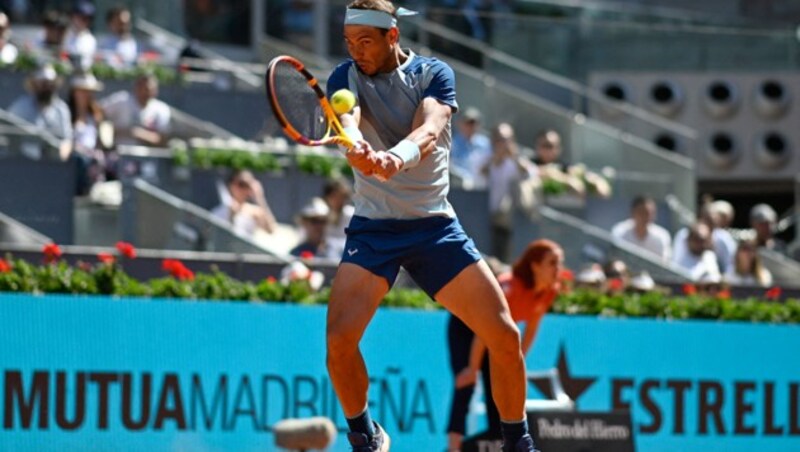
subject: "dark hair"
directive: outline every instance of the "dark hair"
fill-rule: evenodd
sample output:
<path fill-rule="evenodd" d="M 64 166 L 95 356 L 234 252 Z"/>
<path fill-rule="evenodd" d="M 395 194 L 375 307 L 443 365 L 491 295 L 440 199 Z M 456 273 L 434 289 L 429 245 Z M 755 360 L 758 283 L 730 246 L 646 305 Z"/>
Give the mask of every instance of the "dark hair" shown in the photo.
<path fill-rule="evenodd" d="M 239 169 L 229 172 L 225 180 L 225 182 L 226 186 L 230 186 L 235 181 L 242 175 L 251 172 L 248 170 Z"/>
<path fill-rule="evenodd" d="M 556 243 L 550 240 L 542 239 L 531 242 L 523 253 L 513 265 L 512 270 L 513 276 L 518 279 L 528 288 L 533 288 L 535 285 L 535 276 L 531 269 L 531 263 L 538 263 L 542 261 L 548 253 L 556 254 L 563 249 Z"/>
<path fill-rule="evenodd" d="M 340 178 L 334 178 L 327 180 L 323 187 L 323 196 L 327 197 L 332 194 L 338 192 L 342 192 L 351 193 L 352 191 L 351 187 L 349 182 L 344 179 Z"/>
<path fill-rule="evenodd" d="M 68 18 L 62 13 L 58 11 L 52 10 L 47 10 L 43 15 L 42 23 L 44 27 L 65 29 L 69 26 Z"/>
<path fill-rule="evenodd" d="M 106 23 L 110 22 L 117 16 L 125 12 L 130 12 L 130 9 L 128 7 L 121 4 L 119 4 L 110 8 L 106 13 Z"/>
<path fill-rule="evenodd" d="M 648 203 L 655 203 L 655 199 L 648 195 L 637 195 L 633 200 L 631 204 L 631 210 L 633 210 Z"/>
<path fill-rule="evenodd" d="M 88 109 L 90 114 L 94 120 L 97 125 L 106 118 L 102 108 L 95 98 L 92 98 L 89 103 Z M 73 125 L 77 119 L 77 104 L 75 100 L 75 89 L 70 87 L 68 95 L 67 103 L 71 116 Z"/>

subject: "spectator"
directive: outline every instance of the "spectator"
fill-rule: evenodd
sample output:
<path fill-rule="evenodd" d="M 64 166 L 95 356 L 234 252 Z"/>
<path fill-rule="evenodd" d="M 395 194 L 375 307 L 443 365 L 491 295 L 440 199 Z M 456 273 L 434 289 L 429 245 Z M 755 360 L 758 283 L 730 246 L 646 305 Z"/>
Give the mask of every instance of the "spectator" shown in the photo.
<path fill-rule="evenodd" d="M 750 223 L 755 232 L 755 243 L 757 247 L 763 248 L 781 253 L 785 253 L 786 249 L 786 244 L 781 240 L 774 237 L 777 224 L 777 215 L 775 211 L 771 206 L 762 203 L 753 207 L 750 212 Z"/>
<path fill-rule="evenodd" d="M 75 3 L 71 12 L 71 27 L 67 33 L 66 40 L 65 49 L 69 55 L 77 61 L 80 68 L 86 70 L 90 68 L 94 60 L 94 56 L 97 49 L 97 43 L 96 39 L 90 30 L 95 12 L 95 5 L 91 2 L 87 0 L 80 0 Z"/>
<path fill-rule="evenodd" d="M 133 93 L 126 91 L 119 91 L 100 101 L 101 105 L 109 120 L 114 124 L 116 141 L 120 144 L 141 144 L 149 146 L 162 146 L 167 142 L 171 121 L 171 111 L 169 106 L 158 99 L 158 81 L 153 74 L 145 74 L 140 76 L 135 80 Z"/>
<path fill-rule="evenodd" d="M 719 268 L 721 272 L 726 272 L 733 262 L 733 257 L 736 250 L 736 242 L 729 231 L 720 227 L 721 221 L 721 215 L 710 200 L 705 200 L 699 211 L 699 221 L 707 225 L 711 231 L 712 243 L 712 248 L 717 258 Z M 676 233 L 673 246 L 673 251 L 676 259 L 680 259 L 679 253 L 683 252 L 687 249 L 686 242 L 688 235 L 688 228 L 683 228 Z"/>
<path fill-rule="evenodd" d="M 323 188 L 323 199 L 330 210 L 330 221 L 327 228 L 326 235 L 329 248 L 330 257 L 336 258 L 340 258 L 344 250 L 346 240 L 345 229 L 349 224 L 354 212 L 354 208 L 350 203 L 350 199 L 352 192 L 350 184 L 347 180 L 339 178 L 328 181 Z"/>
<path fill-rule="evenodd" d="M 601 265 L 597 263 L 593 263 L 580 270 L 575 277 L 575 289 L 588 289 L 594 291 L 605 292 L 607 287 L 606 283 L 607 281 L 605 273 Z"/>
<path fill-rule="evenodd" d="M 44 30 L 44 34 L 40 42 L 35 45 L 35 47 L 57 59 L 61 59 L 61 54 L 64 49 L 67 30 L 69 24 L 69 20 L 63 13 L 53 10 L 49 10 L 44 13 L 42 22 Z"/>
<path fill-rule="evenodd" d="M 772 284 L 772 276 L 768 269 L 763 266 L 755 243 L 748 241 L 740 241 L 734 259 L 734 263 L 725 274 L 724 278 L 727 283 L 733 285 L 745 285 L 767 287 Z"/>
<path fill-rule="evenodd" d="M 104 124 L 104 113 L 93 95 L 103 89 L 103 85 L 90 73 L 74 75 L 70 82 L 70 88 L 67 101 L 72 120 L 73 134 L 73 154 L 78 165 L 78 195 L 86 195 L 94 183 L 104 179 L 105 169 L 105 158 L 103 150 L 109 148 L 110 143 L 106 142 L 104 147 L 100 132 Z"/>
<path fill-rule="evenodd" d="M 301 243 L 291 250 L 290 254 L 301 257 L 318 257 L 327 258 L 332 257 L 328 248 L 326 240 L 326 229 L 330 220 L 330 210 L 325 201 L 320 198 L 313 198 L 310 203 L 302 209 L 299 216 L 299 220 L 302 230 L 302 239 Z"/>
<path fill-rule="evenodd" d="M 465 188 L 482 189 L 486 187 L 486 179 L 481 171 L 482 166 L 492 155 L 490 138 L 480 131 L 481 114 L 475 107 L 469 107 L 465 111 L 459 121 L 456 129 L 453 134 L 453 141 L 451 153 L 451 171 L 463 179 Z"/>
<path fill-rule="evenodd" d="M 70 156 L 73 132 L 69 109 L 66 103 L 58 96 L 57 92 L 60 82 L 58 75 L 52 65 L 45 64 L 40 67 L 26 79 L 26 88 L 28 93 L 21 96 L 14 101 L 9 108 L 9 112 L 24 120 L 29 122 L 51 134 L 60 141 L 59 154 L 62 160 L 66 160 Z"/>
<path fill-rule="evenodd" d="M 712 238 L 711 231 L 708 225 L 702 222 L 698 222 L 687 229 L 688 235 L 685 244 L 686 249 L 682 250 L 676 250 L 674 258 L 674 263 L 688 272 L 689 276 L 693 281 L 710 280 L 715 278 L 718 281 L 720 277 L 719 267 L 717 263 L 717 257 L 712 249 Z"/>
<path fill-rule="evenodd" d="M 562 142 L 559 133 L 552 129 L 546 129 L 537 135 L 535 143 L 535 155 L 534 162 L 539 168 L 539 172 L 543 184 L 554 183 L 565 187 L 568 192 L 582 196 L 588 191 L 605 198 L 610 197 L 611 193 L 611 187 L 603 177 L 591 171 L 587 171 L 583 165 L 570 166 L 561 160 L 562 148 Z"/>
<path fill-rule="evenodd" d="M 249 170 L 238 170 L 231 173 L 226 181 L 226 190 L 221 193 L 222 203 L 212 210 L 212 214 L 232 224 L 233 229 L 238 233 L 250 238 L 253 238 L 259 229 L 271 234 L 277 229 L 277 223 L 267 203 L 262 185 Z"/>
<path fill-rule="evenodd" d="M 18 49 L 8 41 L 11 34 L 11 27 L 9 19 L 7 15 L 0 10 L 0 66 L 13 64 L 16 60 L 18 55 Z"/>
<path fill-rule="evenodd" d="M 717 211 L 718 219 L 718 227 L 726 230 L 730 228 L 732 224 L 735 217 L 735 212 L 733 206 L 730 202 L 723 200 L 717 200 L 712 202 L 712 210 Z"/>
<path fill-rule="evenodd" d="M 521 339 L 521 351 L 525 356 L 532 347 L 541 320 L 552 305 L 560 289 L 558 278 L 562 269 L 564 255 L 560 245 L 548 240 L 538 240 L 531 243 L 513 265 L 511 272 L 499 275 L 498 279 L 508 302 L 512 317 L 515 322 L 525 322 L 525 327 Z M 448 324 L 448 341 L 451 369 L 455 378 L 455 385 L 448 427 L 448 451 L 460 450 L 465 428 L 465 420 L 479 370 L 481 370 L 488 421 L 488 430 L 492 438 L 501 438 L 499 414 L 493 400 L 489 369 L 489 359 L 485 356 L 485 347 L 469 328 L 456 317 L 451 315 Z"/>
<path fill-rule="evenodd" d="M 627 264 L 623 261 L 619 259 L 612 259 L 603 266 L 603 270 L 607 284 L 607 290 L 609 294 L 619 294 L 625 292 L 630 287 L 631 277 Z"/>
<path fill-rule="evenodd" d="M 656 204 L 654 199 L 648 196 L 636 196 L 631 205 L 631 217 L 613 226 L 611 233 L 614 238 L 626 241 L 640 248 L 656 255 L 664 261 L 669 261 L 671 254 L 671 239 L 668 231 L 654 222 L 656 215 Z"/>
<path fill-rule="evenodd" d="M 117 67 L 130 67 L 135 66 L 138 58 L 138 44 L 131 31 L 132 27 L 132 18 L 130 10 L 125 6 L 121 5 L 117 5 L 108 10 L 106 17 L 106 25 L 110 33 L 110 35 L 101 40 L 100 48 L 104 53 L 105 60 L 111 65 Z"/>
<path fill-rule="evenodd" d="M 492 254 L 504 262 L 509 262 L 514 202 L 514 192 L 522 181 L 526 181 L 536 178 L 536 169 L 528 160 L 520 155 L 512 126 L 507 123 L 501 123 L 495 127 L 492 133 L 492 154 L 490 158 L 483 166 L 481 171 L 487 178 L 489 186 L 489 208 L 491 216 L 492 238 Z"/>

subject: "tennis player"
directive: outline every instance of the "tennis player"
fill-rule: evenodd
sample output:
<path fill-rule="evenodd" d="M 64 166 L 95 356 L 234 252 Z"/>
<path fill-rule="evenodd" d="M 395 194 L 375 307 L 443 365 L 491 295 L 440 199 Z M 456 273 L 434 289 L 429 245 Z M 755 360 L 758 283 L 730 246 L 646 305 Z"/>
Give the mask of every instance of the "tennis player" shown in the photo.
<path fill-rule="evenodd" d="M 463 230 L 446 198 L 449 188 L 448 160 L 451 141 L 451 116 L 457 109 L 454 74 L 449 66 L 438 59 L 422 57 L 400 47 L 397 17 L 414 12 L 396 8 L 389 0 L 357 0 L 350 3 L 345 14 L 344 36 L 351 59 L 337 66 L 327 81 L 328 95 L 344 87 L 356 93 L 357 108 L 340 118 L 349 136 L 358 144 L 345 154 L 355 170 L 355 214 L 348 227 L 344 254 L 332 286 L 327 319 L 327 366 L 350 429 L 348 437 L 354 451 L 387 451 L 391 440 L 382 427 L 372 421 L 368 407 L 368 373 L 358 345 L 379 304 L 396 279 L 400 266 L 404 267 L 419 286 L 472 329 L 489 350 L 494 395 L 503 425 L 504 451 L 534 451 L 534 443 L 528 429 L 524 407 L 526 396 L 526 376 L 519 335 L 500 287 L 470 239 Z"/>

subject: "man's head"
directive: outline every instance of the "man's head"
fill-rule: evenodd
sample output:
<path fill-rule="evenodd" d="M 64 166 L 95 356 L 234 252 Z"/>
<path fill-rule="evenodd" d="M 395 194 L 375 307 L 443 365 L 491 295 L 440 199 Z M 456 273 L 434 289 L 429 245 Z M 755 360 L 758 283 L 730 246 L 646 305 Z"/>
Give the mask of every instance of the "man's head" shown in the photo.
<path fill-rule="evenodd" d="M 253 196 L 253 185 L 255 181 L 255 178 L 251 172 L 246 170 L 236 170 L 228 175 L 226 182 L 231 197 L 239 203 L 244 203 Z"/>
<path fill-rule="evenodd" d="M 482 115 L 478 109 L 474 107 L 469 107 L 463 112 L 459 125 L 461 133 L 467 137 L 470 137 L 476 133 L 480 125 Z"/>
<path fill-rule="evenodd" d="M 690 253 L 696 256 L 700 256 L 707 250 L 711 249 L 712 245 L 711 238 L 711 230 L 707 224 L 701 222 L 697 222 L 689 228 L 689 232 L 687 240 L 687 246 Z"/>
<path fill-rule="evenodd" d="M 655 221 L 656 213 L 656 204 L 653 198 L 646 196 L 637 196 L 633 201 L 631 205 L 631 217 L 634 223 L 637 228 L 644 228 Z"/>
<path fill-rule="evenodd" d="M 10 22 L 7 15 L 0 10 L 0 48 L 4 44 L 8 37 L 10 33 Z"/>
<path fill-rule="evenodd" d="M 149 100 L 158 97 L 158 80 L 153 74 L 144 74 L 137 78 L 134 85 L 134 94 L 139 104 L 143 106 L 147 104 Z"/>
<path fill-rule="evenodd" d="M 336 212 L 340 212 L 350 199 L 352 191 L 350 183 L 345 179 L 338 178 L 329 180 L 323 187 L 323 195 L 324 199 L 332 211 Z"/>
<path fill-rule="evenodd" d="M 106 21 L 107 27 L 112 34 L 119 36 L 123 36 L 129 34 L 131 31 L 131 12 L 126 6 L 118 5 L 108 10 L 106 17 Z"/>
<path fill-rule="evenodd" d="M 71 11 L 71 20 L 73 27 L 77 30 L 85 30 L 90 28 L 96 9 L 95 5 L 91 1 L 85 0 L 79 0 L 74 5 Z"/>
<path fill-rule="evenodd" d="M 750 212 L 750 219 L 751 227 L 756 231 L 756 239 L 758 243 L 763 244 L 774 236 L 774 230 L 777 220 L 777 215 L 775 211 L 771 206 L 762 203 L 754 206 Z"/>
<path fill-rule="evenodd" d="M 43 25 L 45 34 L 44 39 L 45 44 L 49 46 L 60 46 L 63 44 L 68 24 L 68 19 L 61 13 L 57 11 L 51 10 L 45 12 L 43 16 Z"/>
<path fill-rule="evenodd" d="M 313 244 L 318 245 L 324 241 L 326 228 L 330 220 L 330 209 L 326 203 L 320 198 L 313 198 L 309 204 L 302 209 L 299 216 L 300 222 L 303 228 L 305 237 L 307 241 Z"/>
<path fill-rule="evenodd" d="M 536 156 L 544 163 L 552 163 L 557 162 L 561 154 L 561 139 L 559 134 L 554 130 L 548 129 L 539 133 L 536 138 L 535 145 Z"/>
<path fill-rule="evenodd" d="M 389 0 L 354 0 L 348 5 L 345 20 L 344 37 L 348 52 L 362 72 L 369 76 L 390 71 L 396 66 L 396 53 L 399 48 L 399 30 L 396 25 L 397 15 L 397 10 Z"/>
<path fill-rule="evenodd" d="M 510 155 L 515 144 L 516 146 L 514 128 L 508 123 L 500 123 L 492 130 L 491 141 L 493 153 L 497 155 Z"/>
<path fill-rule="evenodd" d="M 44 64 L 29 76 L 28 85 L 30 91 L 40 105 L 48 105 L 52 101 L 58 86 L 58 75 L 53 66 L 49 64 Z"/>

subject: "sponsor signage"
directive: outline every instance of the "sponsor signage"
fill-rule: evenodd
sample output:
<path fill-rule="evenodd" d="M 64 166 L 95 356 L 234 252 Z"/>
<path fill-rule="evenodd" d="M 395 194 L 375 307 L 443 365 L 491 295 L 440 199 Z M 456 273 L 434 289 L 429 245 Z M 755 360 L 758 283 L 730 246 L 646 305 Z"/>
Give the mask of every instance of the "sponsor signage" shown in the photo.
<path fill-rule="evenodd" d="M 282 418 L 328 416 L 342 433 L 331 450 L 344 452 L 346 424 L 325 368 L 324 308 L 292 305 L 118 299 L 0 294 L 0 450 L 29 451 L 56 450 L 154 450 L 276 450 L 272 428 Z M 545 450 L 571 450 L 544 446 L 554 441 L 633 441 L 637 451 L 708 451 L 800 451 L 800 327 L 692 321 L 625 320 L 547 315 L 527 362 L 530 369 L 558 368 L 563 389 L 577 403 L 578 413 L 535 413 L 530 422 Z M 367 331 L 362 347 L 371 376 L 369 399 L 372 412 L 393 437 L 393 452 L 443 450 L 452 383 L 446 346 L 446 313 L 382 308 Z M 529 385 L 529 398 L 548 398 L 549 385 L 535 381 Z M 617 415 L 629 411 L 630 423 Z"/>

